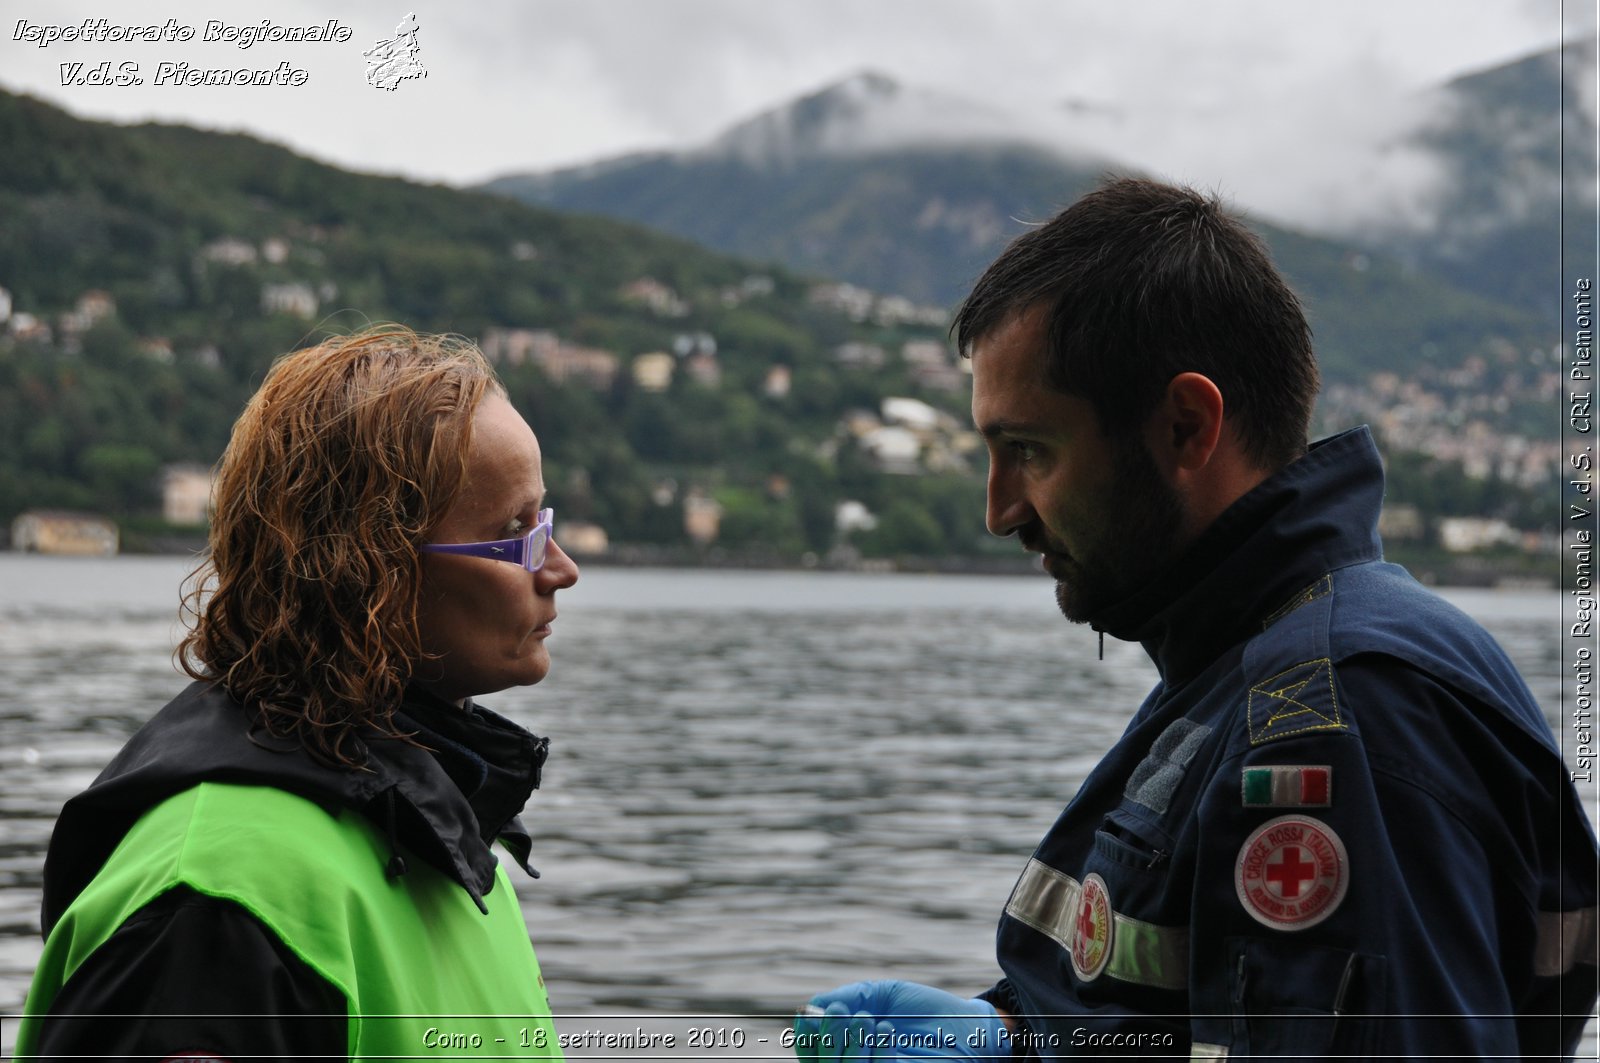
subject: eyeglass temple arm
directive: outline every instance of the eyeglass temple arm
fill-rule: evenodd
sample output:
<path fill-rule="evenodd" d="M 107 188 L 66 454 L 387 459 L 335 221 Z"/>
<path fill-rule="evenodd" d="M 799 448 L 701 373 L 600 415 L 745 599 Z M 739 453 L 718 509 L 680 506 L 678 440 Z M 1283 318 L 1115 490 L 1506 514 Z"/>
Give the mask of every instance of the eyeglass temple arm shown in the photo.
<path fill-rule="evenodd" d="M 520 561 L 520 556 L 525 545 L 522 539 L 505 540 L 504 547 L 499 543 L 441 544 L 427 544 L 421 548 L 426 552 L 444 553 L 491 558 L 504 554 L 513 561 Z"/>

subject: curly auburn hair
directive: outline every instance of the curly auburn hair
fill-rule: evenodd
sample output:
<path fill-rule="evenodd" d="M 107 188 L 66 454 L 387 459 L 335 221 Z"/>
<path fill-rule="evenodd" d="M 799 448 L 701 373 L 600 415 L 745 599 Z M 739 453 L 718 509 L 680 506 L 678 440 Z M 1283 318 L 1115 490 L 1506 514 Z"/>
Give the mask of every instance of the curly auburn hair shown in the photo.
<path fill-rule="evenodd" d="M 506 393 L 478 348 L 458 337 L 422 334 L 385 324 L 280 357 L 239 418 L 218 469 L 208 557 L 192 574 L 183 602 L 191 629 L 176 651 L 182 668 L 194 678 L 219 683 L 274 737 L 293 739 L 322 763 L 360 768 L 366 756 L 361 730 L 398 737 L 392 716 L 417 665 L 428 656 L 420 642 L 417 613 L 422 571 L 418 550 L 451 507 L 464 477 L 473 415 L 485 393 Z"/>

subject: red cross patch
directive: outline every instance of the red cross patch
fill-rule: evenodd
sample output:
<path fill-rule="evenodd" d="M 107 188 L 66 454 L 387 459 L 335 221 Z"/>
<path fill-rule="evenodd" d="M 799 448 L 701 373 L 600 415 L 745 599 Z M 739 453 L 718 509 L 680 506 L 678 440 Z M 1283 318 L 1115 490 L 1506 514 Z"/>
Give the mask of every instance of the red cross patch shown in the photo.
<path fill-rule="evenodd" d="M 1083 982 L 1093 981 L 1103 972 L 1110 959 L 1113 928 L 1112 910 L 1105 881 L 1097 874 L 1091 873 L 1086 876 L 1080 891 L 1077 916 L 1075 920 L 1071 947 L 1069 951 L 1074 971 Z"/>
<path fill-rule="evenodd" d="M 1349 884 L 1349 861 L 1343 842 L 1329 825 L 1311 816 L 1286 815 L 1266 822 L 1247 839 L 1240 850 L 1235 870 L 1236 890 L 1245 911 L 1262 924 L 1277 930 L 1296 931 L 1313 926 L 1330 917 L 1342 902 Z"/>

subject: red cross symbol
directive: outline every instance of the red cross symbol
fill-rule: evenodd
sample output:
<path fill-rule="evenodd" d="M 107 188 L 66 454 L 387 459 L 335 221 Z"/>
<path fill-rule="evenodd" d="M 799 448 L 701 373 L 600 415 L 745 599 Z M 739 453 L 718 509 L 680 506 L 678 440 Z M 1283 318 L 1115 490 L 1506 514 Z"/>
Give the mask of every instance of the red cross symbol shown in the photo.
<path fill-rule="evenodd" d="M 1295 845 L 1286 845 L 1273 858 L 1269 859 L 1265 875 L 1268 880 L 1278 885 L 1284 898 L 1291 899 L 1299 897 L 1302 885 L 1317 877 L 1315 864 L 1302 858 L 1302 848 Z"/>
<path fill-rule="evenodd" d="M 1096 936 L 1096 930 L 1092 915 L 1092 898 L 1086 897 L 1080 907 L 1080 912 L 1077 925 L 1077 930 L 1080 940 L 1085 944 L 1093 942 Z"/>

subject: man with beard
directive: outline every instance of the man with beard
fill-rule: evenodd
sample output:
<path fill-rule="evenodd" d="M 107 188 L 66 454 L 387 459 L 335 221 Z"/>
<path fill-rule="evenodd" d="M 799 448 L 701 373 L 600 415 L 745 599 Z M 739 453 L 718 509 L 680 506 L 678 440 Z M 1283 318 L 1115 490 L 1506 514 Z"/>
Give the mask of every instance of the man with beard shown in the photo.
<path fill-rule="evenodd" d="M 1040 555 L 1066 619 L 1145 646 L 1161 679 L 1026 864 L 1001 917 L 996 948 L 1004 978 L 974 999 L 899 980 L 855 983 L 814 997 L 795 1024 L 800 1058 L 1161 1056 L 1298 1058 L 1572 1054 L 1596 999 L 1595 839 L 1543 715 L 1508 659 L 1477 624 L 1383 560 L 1375 528 L 1383 494 L 1382 465 L 1366 427 L 1306 446 L 1318 375 L 1305 316 L 1258 239 L 1211 198 L 1148 180 L 1110 181 L 1011 245 L 979 280 L 954 324 L 960 348 L 973 359 L 973 417 L 989 448 L 987 527 Z"/>

